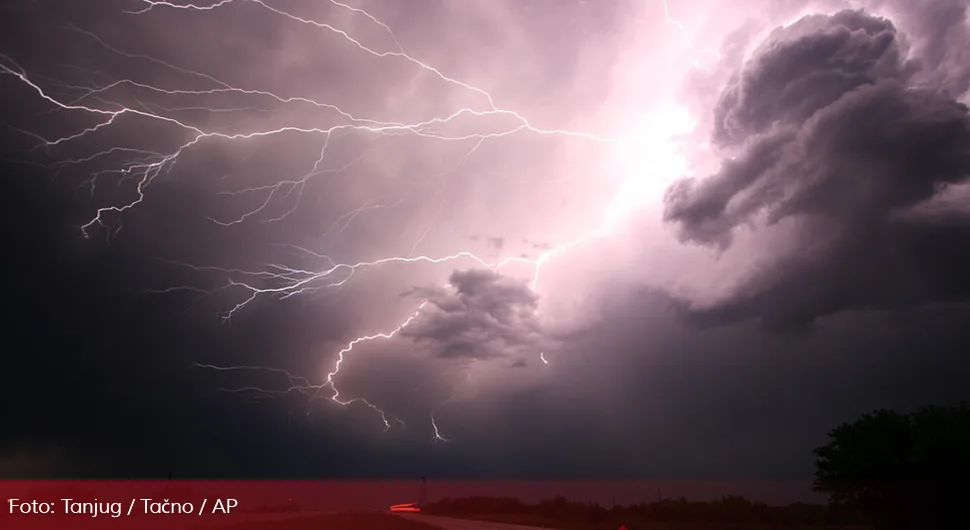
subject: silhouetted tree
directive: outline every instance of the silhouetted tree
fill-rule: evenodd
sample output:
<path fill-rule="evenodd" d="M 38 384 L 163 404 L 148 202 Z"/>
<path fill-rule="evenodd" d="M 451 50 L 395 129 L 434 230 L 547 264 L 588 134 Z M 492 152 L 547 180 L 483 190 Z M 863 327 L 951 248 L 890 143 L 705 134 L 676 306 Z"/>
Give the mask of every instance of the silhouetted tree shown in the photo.
<path fill-rule="evenodd" d="M 829 433 L 830 443 L 816 449 L 816 490 L 828 493 L 833 504 L 859 509 L 869 514 L 877 529 L 965 529 L 970 528 L 970 430 L 970 407 L 963 404 L 952 407 L 927 406 L 909 414 L 880 410 L 864 415 L 853 423 L 844 423 Z"/>

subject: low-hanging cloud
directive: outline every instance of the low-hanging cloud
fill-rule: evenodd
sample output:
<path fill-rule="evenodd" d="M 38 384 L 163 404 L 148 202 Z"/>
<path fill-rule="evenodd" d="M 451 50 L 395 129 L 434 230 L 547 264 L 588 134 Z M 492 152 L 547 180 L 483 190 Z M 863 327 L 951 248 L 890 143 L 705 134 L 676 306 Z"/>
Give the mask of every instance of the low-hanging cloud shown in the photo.
<path fill-rule="evenodd" d="M 454 272 L 450 277 L 448 286 L 413 289 L 406 294 L 427 299 L 418 317 L 401 331 L 401 335 L 411 339 L 433 357 L 445 359 L 484 359 L 513 356 L 536 356 L 548 341 L 543 333 L 536 314 L 538 307 L 538 295 L 523 281 L 511 278 L 489 270 L 473 269 Z"/>
<path fill-rule="evenodd" d="M 666 194 L 664 220 L 676 226 L 680 240 L 725 249 L 731 245 L 737 229 L 766 221 L 765 231 L 786 220 L 803 248 L 750 275 L 732 294 L 708 312 L 715 321 L 757 317 L 772 325 L 798 325 L 841 310 L 913 307 L 934 302 L 965 301 L 970 295 L 966 272 L 970 258 L 955 251 L 970 242 L 966 209 L 943 218 L 913 212 L 933 210 L 934 201 L 970 177 L 970 114 L 953 91 L 962 73 L 939 72 L 955 62 L 923 36 L 916 40 L 903 37 L 891 21 L 862 11 L 845 10 L 829 16 L 812 15 L 775 31 L 735 75 L 716 106 L 713 142 L 726 156 L 719 172 L 705 179 L 675 181 Z M 940 36 L 950 42 L 960 35 L 951 31 Z M 955 14 L 965 21 L 966 7 Z M 930 86 L 931 78 L 947 86 Z M 919 50 L 934 50 L 928 59 Z"/>

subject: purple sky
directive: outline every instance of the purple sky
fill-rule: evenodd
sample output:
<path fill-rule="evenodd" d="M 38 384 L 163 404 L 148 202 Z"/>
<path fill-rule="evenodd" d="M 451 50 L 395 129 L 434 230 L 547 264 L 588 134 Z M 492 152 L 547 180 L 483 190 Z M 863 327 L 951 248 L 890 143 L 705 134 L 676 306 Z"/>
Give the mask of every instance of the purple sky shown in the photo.
<path fill-rule="evenodd" d="M 31 408 L 13 415 L 11 435 L 0 437 L 0 470 L 15 474 L 152 474 L 173 466 L 192 476 L 334 476 L 424 474 L 467 476 L 808 479 L 812 471 L 812 452 L 832 426 L 871 409 L 966 399 L 968 264 L 970 121 L 965 104 L 970 80 L 970 36 L 964 3 L 956 0 L 844 2 L 495 0 L 435 1 L 182 0 L 24 1 L 5 6 L 0 41 L 7 171 L 16 182 L 4 213 L 25 232 L 9 243 L 22 262 L 9 263 L 14 306 L 24 308 L 8 334 L 34 345 L 17 354 L 12 377 L 45 373 L 52 396 L 21 380 L 7 384 L 11 396 L 31 395 Z M 169 463 L 149 462 L 131 446 L 139 438 Z M 87 425 L 75 417 L 105 415 Z"/>

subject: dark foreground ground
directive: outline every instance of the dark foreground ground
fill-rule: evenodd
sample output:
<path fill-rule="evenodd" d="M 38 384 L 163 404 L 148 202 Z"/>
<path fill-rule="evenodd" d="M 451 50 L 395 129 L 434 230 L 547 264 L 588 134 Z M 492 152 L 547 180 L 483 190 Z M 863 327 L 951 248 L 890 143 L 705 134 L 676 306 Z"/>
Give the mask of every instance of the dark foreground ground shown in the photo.
<path fill-rule="evenodd" d="M 629 530 L 774 530 L 778 529 L 789 530 L 820 530 L 824 529 L 853 530 L 871 530 L 871 527 L 865 526 L 789 525 L 784 525 L 761 523 L 709 523 L 687 522 L 644 522 L 615 520 L 605 521 L 569 521 L 540 515 L 520 514 L 486 514 L 482 515 L 448 515 L 449 518 L 496 523 L 527 527 L 534 527 L 553 530 L 617 530 L 621 524 Z"/>

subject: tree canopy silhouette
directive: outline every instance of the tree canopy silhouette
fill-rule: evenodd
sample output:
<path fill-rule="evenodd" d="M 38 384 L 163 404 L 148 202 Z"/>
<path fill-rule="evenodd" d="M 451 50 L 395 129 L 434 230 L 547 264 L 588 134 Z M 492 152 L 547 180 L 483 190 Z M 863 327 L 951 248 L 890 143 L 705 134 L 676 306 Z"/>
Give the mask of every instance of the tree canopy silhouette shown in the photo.
<path fill-rule="evenodd" d="M 816 490 L 829 493 L 831 503 L 865 511 L 869 514 L 878 529 L 970 529 L 970 408 L 964 403 L 950 407 L 927 406 L 906 414 L 881 409 L 864 415 L 853 423 L 843 423 L 829 433 L 830 443 L 816 449 Z"/>

